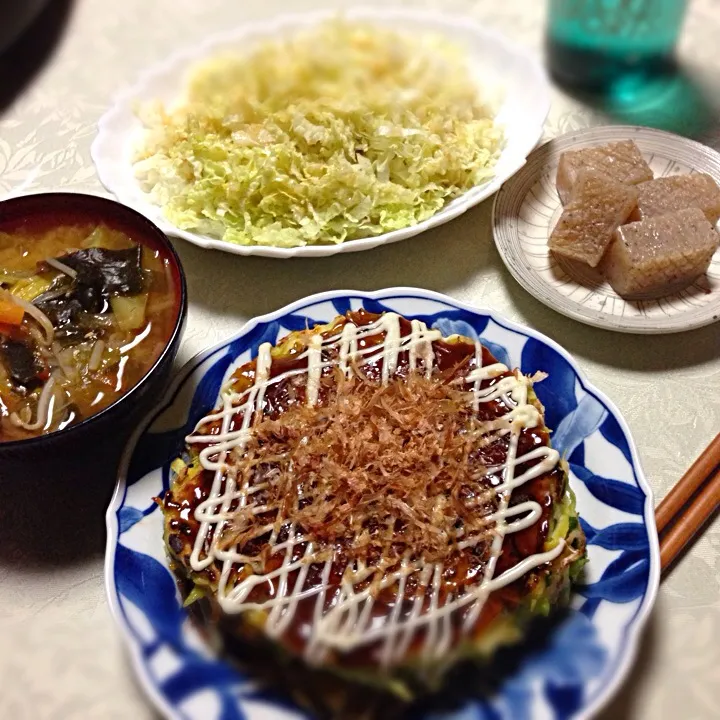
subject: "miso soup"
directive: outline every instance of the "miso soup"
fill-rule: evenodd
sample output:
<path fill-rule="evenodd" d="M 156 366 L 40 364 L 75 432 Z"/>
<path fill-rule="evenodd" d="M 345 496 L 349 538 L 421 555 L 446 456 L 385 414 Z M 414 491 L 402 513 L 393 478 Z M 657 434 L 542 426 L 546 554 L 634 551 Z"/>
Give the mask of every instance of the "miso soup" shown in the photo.
<path fill-rule="evenodd" d="M 107 407 L 140 381 L 159 357 L 173 332 L 179 310 L 179 301 L 168 260 L 160 251 L 138 242 L 129 233 L 101 224 L 68 223 L 49 228 L 24 224 L 0 234 L 0 442 L 18 440 L 57 431 L 77 423 Z"/>

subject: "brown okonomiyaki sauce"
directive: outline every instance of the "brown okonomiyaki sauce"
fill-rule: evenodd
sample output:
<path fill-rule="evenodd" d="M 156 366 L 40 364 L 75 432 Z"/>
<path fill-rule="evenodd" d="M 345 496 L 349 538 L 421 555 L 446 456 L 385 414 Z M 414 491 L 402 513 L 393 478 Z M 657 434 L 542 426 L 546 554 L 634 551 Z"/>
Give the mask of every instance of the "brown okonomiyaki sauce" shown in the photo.
<path fill-rule="evenodd" d="M 524 529 L 505 536 L 494 574 L 498 575 L 530 556 L 542 552 L 548 532 L 553 503 L 561 499 L 554 494 L 563 488 L 562 471 L 557 467 L 513 490 L 509 506 L 530 500 L 537 502 L 542 508 L 541 519 Z M 204 469 L 192 482 L 168 491 L 164 501 L 165 507 L 178 513 L 169 523 L 169 543 L 174 553 L 193 546 L 200 525 L 193 515 L 193 508 L 209 496 L 215 473 Z M 443 571 L 442 603 L 449 593 L 458 594 L 464 587 L 476 583 L 486 568 L 488 547 L 485 542 L 457 553 Z M 475 344 L 454 338 L 452 342 L 443 339 L 432 342 L 436 371 L 448 382 L 465 376 L 477 366 Z M 491 593 L 473 627 L 471 635 L 478 636 L 504 610 L 513 611 L 527 594 L 538 574 L 532 572 Z M 305 404 L 306 385 L 301 374 L 285 378 L 267 387 L 261 407 L 263 417 L 277 418 L 292 407 Z M 299 599 L 293 620 L 278 640 L 294 655 L 302 655 L 310 635 L 315 600 L 313 596 Z M 508 451 L 507 435 L 473 451 L 471 461 L 479 467 L 500 466 L 496 474 L 487 476 L 492 487 L 502 483 L 502 466 Z M 375 666 L 379 641 L 342 653 L 342 667 Z M 326 606 L 330 606 L 339 591 L 341 578 L 347 563 L 342 560 L 347 548 L 340 544 L 334 548 L 335 555 L 327 585 Z M 536 447 L 549 444 L 549 435 L 545 427 L 521 430 L 516 456 L 520 457 Z M 303 345 L 290 355 L 272 358 L 270 378 L 307 366 L 307 359 L 298 357 L 305 350 Z M 394 611 L 395 594 L 388 588 L 376 594 L 371 616 L 381 618 Z M 378 320 L 379 316 L 359 309 L 324 334 L 325 338 L 337 334 L 344 323 L 351 322 L 360 328 Z M 508 408 L 498 399 L 482 403 L 475 416 L 484 422 L 505 416 Z M 252 386 L 255 380 L 253 363 L 244 366 L 232 376 L 238 393 Z M 270 579 L 251 590 L 249 601 L 262 602 L 274 596 L 278 590 Z M 410 613 L 418 582 L 417 574 L 409 577 L 400 615 Z M 363 364 L 362 371 L 371 382 L 380 382 L 383 358 Z M 468 608 L 450 614 L 454 642 L 459 639 Z M 415 629 L 406 656 L 413 657 L 425 641 L 425 628 Z M 321 565 L 313 564 L 309 568 L 304 588 L 321 585 Z M 262 536 L 249 541 L 242 549 L 243 554 L 252 555 L 260 551 L 269 536 Z M 400 353 L 394 379 L 404 379 L 409 371 L 408 353 Z M 358 339 L 358 350 L 383 343 L 383 334 L 378 334 Z M 280 567 L 283 558 L 279 554 L 266 556 L 264 573 Z M 317 407 L 322 409 L 333 383 L 327 382 L 320 386 Z M 498 362 L 484 346 L 482 347 L 482 367 Z M 513 372 L 509 371 L 482 382 L 481 388 L 490 387 Z M 322 361 L 332 360 L 338 351 L 337 347 L 322 349 Z M 411 322 L 400 317 L 401 337 L 411 333 Z M 306 543 L 298 543 L 293 550 L 293 560 L 301 559 Z M 216 579 L 217 571 L 213 565 L 202 572 L 212 581 Z M 204 432 L 218 434 L 218 422 L 206 427 Z M 287 578 L 291 587 L 300 571 L 294 569 Z M 516 466 L 516 473 L 522 473 L 536 462 Z M 230 616 L 225 621 L 241 626 L 241 619 Z M 324 367 L 322 373 L 324 377 L 331 375 L 333 367 Z M 242 418 L 238 415 L 230 429 L 237 429 Z M 474 490 L 467 486 L 465 497 L 471 497 Z M 278 541 L 283 542 L 282 529 Z"/>

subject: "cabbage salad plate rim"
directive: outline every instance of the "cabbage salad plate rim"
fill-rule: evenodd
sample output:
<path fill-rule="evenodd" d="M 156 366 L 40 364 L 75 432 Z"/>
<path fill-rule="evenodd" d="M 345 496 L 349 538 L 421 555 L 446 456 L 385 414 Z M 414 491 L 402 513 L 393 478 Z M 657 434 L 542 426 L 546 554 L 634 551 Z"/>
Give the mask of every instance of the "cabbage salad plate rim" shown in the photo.
<path fill-rule="evenodd" d="M 474 17 L 408 7 L 383 8 L 358 6 L 344 10 L 341 16 L 348 20 L 369 21 L 392 27 L 409 26 L 440 34 L 450 39 L 457 37 L 466 44 L 470 55 L 493 52 L 500 60 L 492 65 L 482 64 L 492 73 L 512 81 L 499 105 L 497 119 L 505 132 L 505 144 L 495 167 L 493 177 L 452 200 L 431 217 L 414 225 L 378 235 L 334 244 L 316 244 L 290 248 L 260 245 L 240 245 L 199 233 L 179 229 L 165 218 L 160 207 L 152 203 L 134 176 L 131 155 L 143 126 L 134 112 L 137 101 L 160 97 L 170 102 L 180 94 L 187 69 L 194 62 L 211 56 L 217 49 L 245 39 L 268 39 L 294 29 L 306 29 L 339 15 L 336 10 L 319 10 L 303 14 L 284 14 L 272 19 L 244 23 L 234 29 L 213 34 L 200 43 L 181 48 L 143 71 L 132 84 L 119 92 L 98 123 L 97 134 L 91 146 L 91 155 L 101 183 L 118 200 L 140 212 L 161 227 L 164 232 L 202 247 L 240 255 L 254 255 L 277 258 L 318 257 L 365 250 L 409 238 L 454 219 L 493 194 L 524 165 L 527 157 L 540 140 L 550 107 L 550 88 L 546 73 L 538 58 L 523 47 L 513 43 L 495 29 L 483 27 Z"/>
<path fill-rule="evenodd" d="M 189 428 L 214 406 L 220 385 L 232 370 L 255 355 L 259 344 L 362 306 L 375 313 L 389 310 L 422 319 L 448 335 L 454 332 L 477 338 L 499 359 L 528 373 L 531 365 L 543 365 L 550 376 L 536 387 L 557 447 L 567 456 L 581 520 L 588 539 L 590 577 L 574 593 L 571 612 L 553 632 L 547 648 L 529 650 L 518 671 L 507 677 L 495 696 L 469 698 L 461 710 L 411 715 L 423 720 L 518 720 L 522 718 L 590 718 L 609 701 L 632 666 L 641 632 L 653 606 L 659 582 L 660 562 L 652 492 L 642 471 L 630 431 L 615 405 L 590 383 L 567 351 L 553 340 L 492 311 L 480 309 L 435 292 L 403 287 L 371 292 L 340 290 L 316 294 L 249 321 L 236 333 L 195 356 L 179 372 L 157 407 L 136 430 L 123 455 L 117 484 L 106 515 L 105 584 L 111 611 L 127 643 L 137 676 L 157 708 L 168 718 L 235 720 L 308 717 L 275 691 L 265 689 L 227 660 L 212 652 L 185 611 L 165 554 L 160 510 L 152 498 L 166 489 L 172 460 L 178 453 Z"/>

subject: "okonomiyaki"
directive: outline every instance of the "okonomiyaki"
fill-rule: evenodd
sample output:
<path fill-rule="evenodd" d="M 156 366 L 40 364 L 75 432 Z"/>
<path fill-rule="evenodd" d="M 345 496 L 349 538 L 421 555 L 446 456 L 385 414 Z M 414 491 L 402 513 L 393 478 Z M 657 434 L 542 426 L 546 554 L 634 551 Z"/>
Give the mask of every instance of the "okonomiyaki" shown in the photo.
<path fill-rule="evenodd" d="M 338 317 L 329 324 L 290 334 L 275 345 L 261 344 L 256 358 L 236 369 L 223 389 L 218 407 L 201 419 L 187 441 L 185 454 L 173 462 L 171 484 L 162 501 L 167 551 L 190 605 L 199 599 L 209 610 L 206 616 L 238 641 L 272 649 L 279 658 L 300 658 L 303 664 L 407 698 L 437 687 L 448 669 L 462 659 L 488 659 L 498 647 L 519 641 L 529 620 L 568 603 L 571 587 L 585 561 L 585 538 L 580 527 L 564 461 L 551 446 L 543 408 L 532 388 L 543 373 L 529 377 L 498 362 L 484 346 L 458 334 L 443 338 L 441 332 L 393 313 L 375 314 L 360 309 Z"/>

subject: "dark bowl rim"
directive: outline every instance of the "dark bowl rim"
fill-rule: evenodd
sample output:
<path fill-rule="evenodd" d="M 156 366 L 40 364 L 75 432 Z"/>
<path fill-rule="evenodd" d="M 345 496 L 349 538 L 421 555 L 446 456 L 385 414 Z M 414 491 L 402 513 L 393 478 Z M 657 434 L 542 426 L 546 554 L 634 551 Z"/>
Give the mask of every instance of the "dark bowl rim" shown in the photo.
<path fill-rule="evenodd" d="M 157 369 L 164 363 L 178 341 L 183 331 L 188 311 L 188 298 L 186 276 L 181 260 L 170 239 L 155 223 L 136 210 L 116 200 L 104 196 L 78 192 L 33 192 L 21 195 L 16 195 L 0 200 L 0 211 L 12 204 L 32 198 L 43 198 L 55 202 L 79 197 L 81 202 L 114 208 L 114 212 L 124 213 L 129 220 L 136 223 L 155 235 L 159 243 L 167 253 L 177 271 L 180 282 L 178 311 L 174 326 L 162 352 L 153 364 L 136 384 L 104 409 L 86 418 L 77 424 L 39 436 L 4 442 L 0 442 L 0 456 L 7 452 L 18 449 L 26 450 L 60 440 L 67 440 L 80 435 L 90 427 L 94 426 L 116 411 L 120 404 L 137 394 L 141 387 L 145 386 Z"/>

